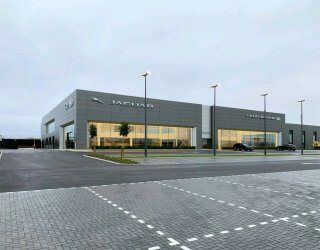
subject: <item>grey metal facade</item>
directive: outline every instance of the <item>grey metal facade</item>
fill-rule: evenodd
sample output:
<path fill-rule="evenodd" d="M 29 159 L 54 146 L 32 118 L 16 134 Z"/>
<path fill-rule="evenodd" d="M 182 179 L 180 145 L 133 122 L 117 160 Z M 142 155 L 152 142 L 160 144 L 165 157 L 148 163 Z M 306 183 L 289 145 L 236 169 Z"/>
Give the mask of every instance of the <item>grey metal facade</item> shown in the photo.
<path fill-rule="evenodd" d="M 143 97 L 138 97 L 82 90 L 75 90 L 51 111 L 43 117 L 41 127 L 42 140 L 45 142 L 46 138 L 54 137 L 54 148 L 63 148 L 63 127 L 74 122 L 75 128 L 75 147 L 78 149 L 87 149 L 89 146 L 89 137 L 88 126 L 89 122 L 104 122 L 117 123 L 125 121 L 134 124 L 144 124 L 144 108 L 140 105 L 145 102 Z M 213 122 L 212 107 L 199 104 L 153 99 L 148 98 L 147 103 L 153 106 L 147 109 L 148 114 L 147 116 L 149 125 L 176 126 L 192 127 L 195 132 L 194 138 L 197 148 L 202 148 L 202 138 L 212 138 L 212 128 Z M 217 129 L 244 130 L 263 131 L 263 112 L 261 111 L 242 109 L 223 107 L 217 107 Z M 289 139 L 289 130 L 293 130 L 294 139 L 293 143 L 300 147 L 301 134 L 300 133 L 300 125 L 296 124 L 285 124 L 285 114 L 269 112 L 267 112 L 267 131 L 280 133 L 281 137 L 281 143 L 288 143 Z M 304 129 L 306 132 L 306 149 L 312 149 L 313 137 L 314 131 L 320 137 L 320 126 L 311 126 L 305 125 Z M 46 133 L 46 124 L 53 120 L 55 121 L 55 130 L 51 133 Z M 117 102 L 122 103 L 119 106 Z"/>
<path fill-rule="evenodd" d="M 289 131 L 292 130 L 293 134 L 293 144 L 295 144 L 299 147 L 297 148 L 301 148 L 301 142 L 302 138 L 301 133 L 301 126 L 298 124 L 286 124 L 285 128 L 284 139 L 287 143 L 289 140 Z M 305 132 L 305 149 L 313 149 L 313 135 L 315 132 L 317 136 L 316 140 L 319 140 L 320 138 L 320 126 L 305 125 L 304 124 L 303 129 Z"/>
<path fill-rule="evenodd" d="M 59 143 L 61 140 L 62 133 L 63 127 L 75 121 L 76 119 L 76 102 L 75 104 L 76 96 L 76 92 L 78 91 L 74 91 L 42 118 L 41 129 L 41 134 L 42 142 L 44 147 L 53 148 L 59 148 Z M 54 121 L 55 127 L 54 131 L 50 133 L 47 133 L 46 128 L 46 124 L 51 123 L 49 122 Z M 49 138 L 54 138 L 54 142 L 50 145 L 46 145 L 46 139 L 48 139 Z M 68 105 L 70 100 L 74 100 L 73 106 L 67 108 Z"/>
<path fill-rule="evenodd" d="M 42 139 L 52 135 L 45 133 L 45 124 L 55 118 L 56 127 L 55 136 L 60 139 L 61 127 L 67 122 L 74 121 L 75 127 L 75 143 L 77 149 L 86 149 L 89 147 L 88 122 L 113 122 L 117 123 L 125 121 L 134 124 L 144 124 L 144 109 L 140 104 L 144 102 L 144 98 L 106 93 L 82 90 L 77 90 L 74 92 L 75 96 L 71 95 L 67 98 L 42 119 Z M 182 126 L 195 128 L 196 133 L 195 137 L 196 147 L 200 148 L 202 144 L 201 140 L 202 114 L 202 106 L 199 104 L 151 99 L 148 98 L 146 102 L 154 107 L 147 109 L 147 119 L 149 125 Z M 75 101 L 75 105 L 66 111 L 63 104 L 73 97 Z M 113 103 L 114 101 L 128 104 L 133 103 L 134 107 L 130 105 L 118 105 Z M 139 104 L 138 108 L 135 104 Z"/>

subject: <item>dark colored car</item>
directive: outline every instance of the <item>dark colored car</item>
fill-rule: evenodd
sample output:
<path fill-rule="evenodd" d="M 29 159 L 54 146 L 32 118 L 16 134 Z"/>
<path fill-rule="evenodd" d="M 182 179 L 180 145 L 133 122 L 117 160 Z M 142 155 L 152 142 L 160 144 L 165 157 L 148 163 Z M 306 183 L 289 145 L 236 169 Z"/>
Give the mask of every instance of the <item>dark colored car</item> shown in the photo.
<path fill-rule="evenodd" d="M 285 145 L 278 146 L 277 145 L 276 150 L 281 151 L 287 150 L 290 151 L 296 151 L 297 147 L 296 145 L 292 144 L 283 144 Z"/>
<path fill-rule="evenodd" d="M 234 143 L 233 150 L 236 151 L 253 151 L 254 149 L 253 147 L 247 144 L 241 143 L 236 143 L 235 145 Z"/>

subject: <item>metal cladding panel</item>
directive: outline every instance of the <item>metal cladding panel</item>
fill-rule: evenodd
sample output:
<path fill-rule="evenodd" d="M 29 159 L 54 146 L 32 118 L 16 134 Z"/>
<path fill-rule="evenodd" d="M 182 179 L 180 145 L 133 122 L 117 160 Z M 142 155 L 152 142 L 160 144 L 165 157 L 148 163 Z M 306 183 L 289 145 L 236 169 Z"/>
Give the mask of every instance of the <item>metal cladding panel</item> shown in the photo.
<path fill-rule="evenodd" d="M 88 140 L 87 133 L 83 133 L 83 127 L 87 127 L 88 121 L 103 122 L 121 122 L 125 121 L 131 123 L 144 124 L 144 98 L 140 97 L 128 96 L 115 94 L 81 90 L 76 90 L 77 96 L 77 103 L 79 108 L 76 115 L 78 124 L 81 124 L 78 130 L 76 126 L 76 143 L 78 148 L 87 148 Z M 201 113 L 201 105 L 188 103 L 160 100 L 147 98 L 147 120 L 148 124 L 168 126 L 176 126 L 197 127 L 197 147 L 201 148 L 201 138 L 202 130 L 201 126 L 202 122 Z"/>
<path fill-rule="evenodd" d="M 77 104 L 76 95 L 76 91 L 74 91 L 47 114 L 42 118 L 41 129 L 41 137 L 43 141 L 47 138 L 55 136 L 55 148 L 59 148 L 60 132 L 60 128 L 65 125 L 70 123 L 75 122 L 76 116 L 76 102 Z M 46 124 L 47 124 L 54 119 L 55 123 L 55 128 L 53 132 L 48 134 L 47 132 L 46 134 Z"/>
<path fill-rule="evenodd" d="M 252 110 L 241 109 L 222 107 L 216 107 L 217 128 L 222 129 L 246 130 L 250 130 L 263 131 L 264 129 L 264 120 L 263 118 L 264 112 L 260 111 Z M 284 130 L 285 119 L 285 115 L 280 113 L 267 112 L 267 131 L 280 132 Z"/>
<path fill-rule="evenodd" d="M 292 130 L 293 132 L 293 144 L 297 145 L 298 149 L 301 149 L 301 138 L 302 140 L 301 131 L 301 125 L 299 124 L 291 124 L 287 123 L 289 124 L 285 124 L 285 129 L 283 135 L 283 143 L 288 143 L 289 141 L 289 131 Z M 316 132 L 317 134 L 317 140 L 320 140 L 320 126 L 305 125 L 304 124 L 303 129 L 305 132 L 305 149 L 309 150 L 313 149 L 313 133 Z"/>

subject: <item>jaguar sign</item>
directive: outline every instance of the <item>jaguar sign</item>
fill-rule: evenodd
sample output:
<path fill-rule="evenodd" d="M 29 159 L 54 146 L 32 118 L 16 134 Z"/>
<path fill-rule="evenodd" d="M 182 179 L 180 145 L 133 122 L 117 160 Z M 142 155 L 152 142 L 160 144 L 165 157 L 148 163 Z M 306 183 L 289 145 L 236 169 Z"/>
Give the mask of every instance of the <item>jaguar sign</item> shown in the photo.
<path fill-rule="evenodd" d="M 126 101 L 112 100 L 112 105 L 117 105 L 126 107 L 130 107 L 145 108 L 145 104 L 144 103 L 134 102 Z M 151 109 L 154 108 L 153 104 L 147 104 L 146 106 Z"/>

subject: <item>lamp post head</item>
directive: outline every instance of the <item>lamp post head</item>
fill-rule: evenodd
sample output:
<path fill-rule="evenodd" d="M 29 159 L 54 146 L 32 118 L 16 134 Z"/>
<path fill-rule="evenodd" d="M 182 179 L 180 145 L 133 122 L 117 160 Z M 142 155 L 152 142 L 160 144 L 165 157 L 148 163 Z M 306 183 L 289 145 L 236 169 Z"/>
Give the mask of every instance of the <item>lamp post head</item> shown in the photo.
<path fill-rule="evenodd" d="M 263 93 L 265 94 L 261 94 L 261 96 L 265 96 L 264 97 L 269 95 L 269 93 Z"/>
<path fill-rule="evenodd" d="M 149 70 L 147 71 L 140 76 L 146 77 L 147 76 L 151 76 L 151 71 Z"/>
<path fill-rule="evenodd" d="M 214 84 L 209 87 L 211 88 L 216 88 L 220 86 L 220 84 Z"/>
<path fill-rule="evenodd" d="M 302 99 L 297 101 L 300 103 L 302 103 L 306 101 L 305 99 Z"/>

